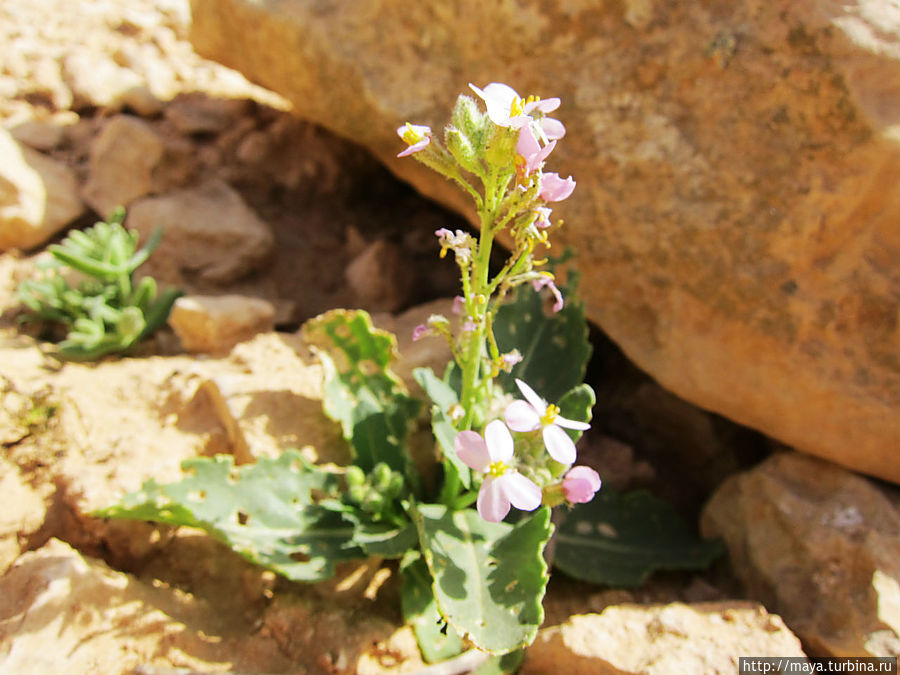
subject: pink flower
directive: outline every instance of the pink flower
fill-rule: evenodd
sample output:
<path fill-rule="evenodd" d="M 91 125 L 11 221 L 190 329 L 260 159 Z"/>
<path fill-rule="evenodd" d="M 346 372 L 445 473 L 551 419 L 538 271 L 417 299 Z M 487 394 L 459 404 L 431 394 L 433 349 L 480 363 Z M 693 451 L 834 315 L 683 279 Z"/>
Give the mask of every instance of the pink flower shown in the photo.
<path fill-rule="evenodd" d="M 510 128 L 520 128 L 529 123 L 532 118 L 525 113 L 524 102 L 515 90 L 505 84 L 495 82 L 487 85 L 483 90 L 470 83 L 470 88 L 484 100 L 489 118 L 498 126 Z"/>
<path fill-rule="evenodd" d="M 555 140 L 549 142 L 542 148 L 531 125 L 526 125 L 520 129 L 516 149 L 517 153 L 525 159 L 525 175 L 529 175 L 541 166 L 546 158 L 556 146 Z"/>
<path fill-rule="evenodd" d="M 458 433 L 454 441 L 454 449 L 461 460 L 472 469 L 485 474 L 477 499 L 477 511 L 484 519 L 493 522 L 500 522 L 507 516 L 511 505 L 521 510 L 532 511 L 540 506 L 542 499 L 541 490 L 535 483 L 509 466 L 514 454 L 514 443 L 510 432 L 501 420 L 494 420 L 485 427 L 484 438 L 472 431 L 463 431 Z"/>
<path fill-rule="evenodd" d="M 565 135 L 565 129 L 562 123 L 557 120 L 544 117 L 545 114 L 559 108 L 560 98 L 523 100 L 514 89 L 505 84 L 495 82 L 487 85 L 483 90 L 470 83 L 470 88 L 484 100 L 489 118 L 498 126 L 519 129 L 529 124 L 537 124 L 540 135 L 549 140 L 559 139 Z"/>
<path fill-rule="evenodd" d="M 566 474 L 562 482 L 562 487 L 569 502 L 573 504 L 578 503 L 586 503 L 592 500 L 595 493 L 601 488 L 601 480 L 597 472 L 591 468 L 586 466 L 577 466 L 570 469 Z"/>
<path fill-rule="evenodd" d="M 418 324 L 414 329 L 412 335 L 412 340 L 417 341 L 431 334 L 429 327 L 424 324 Z"/>
<path fill-rule="evenodd" d="M 552 211 L 549 207 L 536 207 L 535 211 L 537 215 L 534 225 L 539 228 L 543 229 L 551 226 L 550 215 Z"/>
<path fill-rule="evenodd" d="M 465 307 L 465 298 L 459 295 L 454 297 L 451 311 L 455 315 L 461 315 Z"/>
<path fill-rule="evenodd" d="M 552 278 L 548 276 L 542 276 L 532 282 L 535 291 L 538 292 L 545 287 L 549 288 L 554 298 L 554 304 L 552 308 L 554 313 L 559 312 L 564 306 L 564 301 L 561 293 L 555 284 Z"/>
<path fill-rule="evenodd" d="M 506 424 L 514 431 L 523 432 L 541 430 L 545 446 L 553 459 L 563 464 L 572 464 L 577 457 L 574 442 L 563 429 L 585 430 L 590 428 L 589 424 L 568 419 L 560 416 L 558 407 L 547 403 L 523 381 L 516 379 L 516 383 L 526 400 L 515 400 L 507 406 L 505 413 Z"/>
<path fill-rule="evenodd" d="M 543 173 L 541 181 L 541 187 L 539 195 L 544 201 L 551 202 L 561 201 L 569 197 L 572 193 L 575 187 L 576 183 L 571 176 L 563 180 L 557 173 Z"/>
<path fill-rule="evenodd" d="M 409 144 L 408 148 L 397 155 L 397 157 L 403 157 L 408 156 L 423 149 L 430 143 L 432 131 L 430 127 L 423 125 L 414 125 L 408 123 L 397 129 L 397 133 L 405 142 Z"/>

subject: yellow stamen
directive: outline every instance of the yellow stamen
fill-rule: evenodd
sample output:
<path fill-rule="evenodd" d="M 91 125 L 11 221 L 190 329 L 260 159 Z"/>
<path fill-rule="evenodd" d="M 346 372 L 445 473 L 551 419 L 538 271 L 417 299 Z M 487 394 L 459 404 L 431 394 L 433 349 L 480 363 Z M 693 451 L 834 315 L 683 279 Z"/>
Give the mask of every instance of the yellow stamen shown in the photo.
<path fill-rule="evenodd" d="M 524 112 L 524 103 L 521 98 L 515 97 L 511 103 L 510 112 L 510 117 L 516 117 L 522 115 Z"/>
<path fill-rule="evenodd" d="M 496 478 L 501 476 L 505 473 L 506 469 L 506 465 L 501 461 L 496 462 L 492 462 L 489 467 L 488 472 L 490 475 Z"/>
<path fill-rule="evenodd" d="M 560 413 L 560 409 L 555 405 L 549 404 L 544 414 L 541 418 L 541 424 L 544 426 L 554 424 L 555 420 Z"/>

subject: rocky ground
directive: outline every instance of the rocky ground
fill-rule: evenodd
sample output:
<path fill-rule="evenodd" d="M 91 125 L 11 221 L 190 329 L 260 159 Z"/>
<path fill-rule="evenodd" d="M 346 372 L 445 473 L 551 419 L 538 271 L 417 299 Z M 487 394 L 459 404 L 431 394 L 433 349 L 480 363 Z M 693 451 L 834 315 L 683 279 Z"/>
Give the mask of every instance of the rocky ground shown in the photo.
<path fill-rule="evenodd" d="M 418 672 L 422 667 L 411 634 L 400 625 L 396 569 L 377 560 L 342 568 L 335 581 L 306 587 L 277 579 L 195 532 L 99 520 L 88 515 L 153 477 L 163 482 L 177 477 L 181 460 L 229 452 L 241 463 L 294 446 L 320 461 L 341 461 L 345 452 L 336 426 L 321 414 L 321 372 L 295 331 L 303 321 L 331 307 L 364 307 L 399 337 L 401 375 L 448 357 L 437 344 L 410 341 L 411 328 L 456 293 L 454 265 L 437 263 L 433 230 L 465 224 L 394 178 L 362 148 L 292 116 L 287 102 L 194 53 L 185 36 L 190 14 L 185 0 L 24 3 L 2 0 L 0 72 L 0 250 L 0 493 L 7 497 L 0 532 L 0 672 L 150 673 L 197 672 L 286 673 Z M 580 454 L 617 488 L 649 487 L 709 532 L 725 538 L 731 558 L 705 574 L 659 574 L 637 591 L 585 587 L 559 576 L 550 581 L 545 629 L 527 655 L 523 672 L 553 673 L 562 658 L 583 673 L 735 672 L 738 655 L 897 654 L 900 650 L 900 514 L 896 489 L 788 451 L 757 433 L 700 410 L 669 393 L 631 365 L 599 331 L 593 331 L 595 350 L 588 377 L 599 394 L 594 426 Z M 145 271 L 188 292 L 165 330 L 136 357 L 89 364 L 57 364 L 18 325 L 15 286 L 32 272 L 43 248 L 71 227 L 88 226 L 120 204 L 129 206 L 129 225 L 144 233 L 164 222 L 166 238 Z M 34 189 L 36 174 L 48 189 Z"/>

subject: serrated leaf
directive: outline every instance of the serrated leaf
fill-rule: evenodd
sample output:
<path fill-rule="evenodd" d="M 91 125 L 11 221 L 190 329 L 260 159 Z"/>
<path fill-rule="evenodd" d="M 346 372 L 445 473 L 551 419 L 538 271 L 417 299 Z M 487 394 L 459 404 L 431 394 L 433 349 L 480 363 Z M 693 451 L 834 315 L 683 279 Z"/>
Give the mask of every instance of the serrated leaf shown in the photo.
<path fill-rule="evenodd" d="M 94 512 L 94 516 L 133 519 L 200 528 L 247 559 L 297 581 L 317 581 L 332 576 L 336 562 L 366 557 L 363 551 L 353 542 L 354 526 L 339 513 L 317 506 L 315 495 L 334 493 L 336 477 L 310 464 L 296 450 L 288 450 L 276 459 L 261 458 L 256 464 L 234 467 L 232 457 L 198 458 L 185 461 L 182 468 L 190 474 L 178 482 L 161 486 L 151 479 L 138 491 L 125 496 L 121 504 Z"/>
<path fill-rule="evenodd" d="M 401 563 L 402 586 L 401 595 L 401 604 L 404 621 L 411 626 L 416 636 L 424 661 L 431 663 L 451 658 L 462 652 L 463 644 L 455 630 L 443 618 L 438 609 L 432 589 L 433 580 L 424 559 L 419 554 L 411 555 Z"/>
<path fill-rule="evenodd" d="M 720 541 L 699 539 L 671 507 L 643 490 L 622 495 L 604 486 L 590 503 L 577 505 L 568 512 L 556 535 L 554 566 L 570 576 L 588 582 L 624 587 L 640 586 L 655 570 L 702 570 L 725 551 Z"/>
<path fill-rule="evenodd" d="M 434 581 L 433 590 L 440 612 L 460 635 L 470 640 L 481 649 L 498 655 L 511 652 L 532 642 L 543 619 L 542 601 L 548 577 L 542 551 L 551 533 L 550 510 L 544 507 L 515 524 L 487 522 L 472 509 L 452 511 L 443 505 L 433 504 L 415 507 L 413 514 L 419 533 L 420 544 Z"/>
<path fill-rule="evenodd" d="M 568 391 L 582 382 L 591 352 L 587 326 L 582 305 L 575 295 L 564 290 L 566 301 L 562 310 L 556 313 L 545 312 L 543 298 L 527 284 L 516 289 L 512 300 L 501 306 L 493 323 L 494 334 L 501 352 L 518 349 L 523 358 L 509 374 L 501 373 L 499 379 L 506 391 L 517 392 L 513 378 L 521 378 L 550 403 L 555 403 Z"/>
<path fill-rule="evenodd" d="M 367 472 L 380 462 L 384 462 L 394 470 L 406 471 L 408 460 L 406 442 L 411 422 L 419 413 L 420 403 L 409 396 L 402 382 L 390 370 L 389 366 L 396 357 L 396 340 L 392 334 L 374 328 L 368 314 L 363 311 L 332 310 L 307 322 L 302 329 L 302 334 L 307 343 L 317 351 L 326 374 L 324 408 L 327 415 L 341 424 L 344 435 L 353 449 L 355 463 Z"/>

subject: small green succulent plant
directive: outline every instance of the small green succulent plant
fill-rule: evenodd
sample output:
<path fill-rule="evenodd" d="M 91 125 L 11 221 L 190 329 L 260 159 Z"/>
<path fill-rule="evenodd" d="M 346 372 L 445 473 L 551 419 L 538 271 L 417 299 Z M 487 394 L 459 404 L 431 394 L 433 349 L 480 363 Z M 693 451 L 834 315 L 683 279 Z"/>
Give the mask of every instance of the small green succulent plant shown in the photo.
<path fill-rule="evenodd" d="M 93 360 L 109 354 L 126 352 L 155 331 L 165 322 L 174 302 L 182 293 L 176 289 L 167 289 L 160 293 L 153 277 L 145 277 L 136 283 L 134 271 L 147 260 L 161 239 L 163 229 L 157 228 L 143 248 L 138 249 L 138 232 L 124 228 L 125 209 L 119 207 L 106 222 L 99 222 L 86 230 L 72 230 L 62 242 L 48 247 L 52 259 L 39 264 L 41 277 L 23 281 L 18 288 L 18 297 L 27 309 L 23 322 L 39 322 L 48 327 L 57 326 L 66 331 L 65 338 L 56 345 L 55 353 L 61 358 L 71 360 Z"/>

